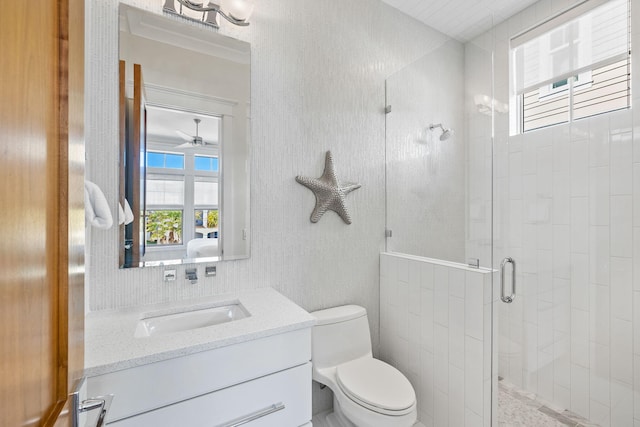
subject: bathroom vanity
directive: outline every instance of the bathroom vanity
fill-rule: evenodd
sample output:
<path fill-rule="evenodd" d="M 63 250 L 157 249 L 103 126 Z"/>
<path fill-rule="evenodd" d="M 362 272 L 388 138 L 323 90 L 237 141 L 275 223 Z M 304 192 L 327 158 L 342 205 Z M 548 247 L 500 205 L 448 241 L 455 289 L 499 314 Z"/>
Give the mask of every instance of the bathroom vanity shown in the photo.
<path fill-rule="evenodd" d="M 89 396 L 114 395 L 106 420 L 107 424 L 115 427 L 172 426 L 231 426 L 240 425 L 263 426 L 300 426 L 311 425 L 311 328 L 315 321 L 308 313 L 272 289 L 263 289 L 245 293 L 200 299 L 190 305 L 186 302 L 158 305 L 120 311 L 90 313 L 86 320 L 86 372 Z"/>

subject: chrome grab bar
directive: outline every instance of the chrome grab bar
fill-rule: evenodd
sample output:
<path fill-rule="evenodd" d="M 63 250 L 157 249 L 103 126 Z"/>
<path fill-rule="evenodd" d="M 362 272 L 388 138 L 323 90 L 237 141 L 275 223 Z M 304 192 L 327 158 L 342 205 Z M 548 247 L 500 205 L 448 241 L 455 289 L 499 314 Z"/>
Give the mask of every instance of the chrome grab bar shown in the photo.
<path fill-rule="evenodd" d="M 239 426 L 244 425 L 250 422 L 266 416 L 279 411 L 285 409 L 285 405 L 281 402 L 270 405 L 269 407 L 259 410 L 244 417 L 239 418 L 227 423 L 219 425 L 219 427 L 235 427 Z"/>
<path fill-rule="evenodd" d="M 515 260 L 510 257 L 507 257 L 502 260 L 500 268 L 501 272 L 501 300 L 505 303 L 510 303 L 514 300 L 516 293 L 516 264 Z M 509 296 L 505 295 L 505 267 L 507 263 L 512 263 L 512 291 Z"/>

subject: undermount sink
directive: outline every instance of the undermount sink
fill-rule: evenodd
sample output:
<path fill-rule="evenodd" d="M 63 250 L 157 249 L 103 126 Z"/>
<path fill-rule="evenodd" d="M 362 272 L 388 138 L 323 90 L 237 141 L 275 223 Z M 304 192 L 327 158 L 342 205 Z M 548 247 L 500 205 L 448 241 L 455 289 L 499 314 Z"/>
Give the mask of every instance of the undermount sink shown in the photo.
<path fill-rule="evenodd" d="M 245 318 L 250 316 L 249 312 L 239 302 L 220 306 L 205 308 L 198 308 L 191 310 L 166 314 L 150 315 L 138 321 L 134 336 L 138 338 L 165 334 L 175 332 L 191 330 L 226 323 Z"/>

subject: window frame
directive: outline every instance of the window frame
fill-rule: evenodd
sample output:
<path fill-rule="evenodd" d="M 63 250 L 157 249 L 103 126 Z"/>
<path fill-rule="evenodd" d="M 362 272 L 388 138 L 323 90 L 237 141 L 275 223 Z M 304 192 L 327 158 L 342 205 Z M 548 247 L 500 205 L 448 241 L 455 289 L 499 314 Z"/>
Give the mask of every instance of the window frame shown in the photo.
<path fill-rule="evenodd" d="M 631 1 L 625 0 L 627 7 L 626 21 L 628 34 L 626 52 L 613 55 L 591 65 L 558 75 L 554 82 L 550 79 L 536 86 L 516 89 L 519 79 L 523 78 L 524 68 L 517 69 L 516 51 L 519 47 L 528 42 L 549 34 L 549 43 L 552 42 L 552 34 L 557 30 L 565 30 L 564 26 L 603 4 L 609 0 L 592 0 L 594 5 L 592 8 L 584 2 L 585 10 L 581 11 L 582 3 L 572 6 L 529 29 L 522 32 L 512 37 L 509 49 L 509 79 L 512 90 L 510 96 L 510 104 L 509 135 L 519 135 L 553 126 L 572 123 L 576 121 L 599 115 L 632 108 L 632 90 L 631 65 L 632 61 L 631 40 L 631 17 L 630 13 Z M 576 95 L 591 88 L 595 85 L 594 75 L 605 68 L 624 61 L 626 62 L 626 106 L 619 107 L 612 104 L 612 108 L 576 118 L 576 111 L 580 109 L 575 107 L 574 100 Z M 549 102 L 562 96 L 567 96 L 567 120 L 541 125 L 530 129 L 525 129 L 526 107 L 535 108 L 539 105 L 527 104 L 525 98 L 531 98 L 531 94 L 536 91 L 539 103 Z M 579 36 L 572 40 L 570 36 L 571 32 L 564 31 L 562 43 L 555 47 L 549 46 L 550 57 L 547 66 L 554 70 L 554 53 L 565 50 L 572 45 L 580 45 L 581 41 Z M 612 103 L 625 97 L 605 99 L 609 96 L 623 92 L 619 90 L 606 93 L 593 98 L 595 100 L 602 100 L 602 103 Z M 554 85 L 566 79 L 567 84 L 556 87 Z M 548 113 L 552 117 L 554 109 L 549 109 Z M 574 24 L 581 25 L 579 20 Z M 614 86 L 610 84 L 603 87 Z M 568 16 L 565 20 L 564 15 Z"/>

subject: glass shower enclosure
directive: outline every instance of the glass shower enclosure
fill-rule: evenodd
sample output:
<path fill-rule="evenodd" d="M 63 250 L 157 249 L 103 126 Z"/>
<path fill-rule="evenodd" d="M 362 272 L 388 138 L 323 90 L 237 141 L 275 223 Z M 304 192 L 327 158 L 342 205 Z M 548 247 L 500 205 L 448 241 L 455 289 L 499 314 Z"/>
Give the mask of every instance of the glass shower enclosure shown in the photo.
<path fill-rule="evenodd" d="M 620 79 L 626 79 L 625 98 L 612 112 L 578 110 L 579 96 L 568 97 L 568 119 L 554 124 L 514 131 L 514 124 L 522 123 L 522 105 L 513 94 L 513 39 L 574 5 L 624 2 L 630 31 L 629 47 L 640 42 L 634 29 L 640 29 L 640 11 L 624 0 L 590 2 L 537 3 L 467 43 L 445 38 L 431 52 L 389 77 L 386 82 L 386 250 L 381 256 L 380 289 L 380 356 L 407 374 L 417 392 L 419 420 L 426 426 L 497 425 L 501 423 L 536 426 L 556 422 L 575 425 L 628 426 L 640 424 L 640 338 L 640 288 L 637 284 L 640 273 L 640 151 L 636 133 L 640 120 L 632 106 L 637 96 L 630 92 L 640 75 L 631 65 L 631 55 L 620 58 Z M 552 91 L 565 85 L 578 88 L 583 79 L 577 71 L 575 78 L 564 78 L 550 84 Z M 593 69 L 591 85 L 597 88 L 602 62 Z M 550 93 L 536 94 L 537 103 Z"/>
<path fill-rule="evenodd" d="M 493 365 L 492 332 L 495 326 L 493 304 L 492 234 L 493 102 L 493 35 L 489 33 L 473 42 L 465 43 L 445 38 L 426 55 L 389 77 L 386 82 L 386 199 L 387 231 L 386 252 L 381 254 L 380 323 L 380 357 L 398 368 L 411 380 L 417 395 L 419 420 L 426 426 L 491 425 L 496 403 L 497 371 Z"/>

